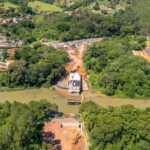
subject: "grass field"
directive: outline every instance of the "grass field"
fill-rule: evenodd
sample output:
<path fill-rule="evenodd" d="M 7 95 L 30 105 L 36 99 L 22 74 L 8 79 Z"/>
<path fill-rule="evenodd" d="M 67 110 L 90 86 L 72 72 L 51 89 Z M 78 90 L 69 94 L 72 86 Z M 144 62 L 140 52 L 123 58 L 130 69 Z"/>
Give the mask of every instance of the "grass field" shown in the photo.
<path fill-rule="evenodd" d="M 8 2 L 3 2 L 5 3 L 1 3 L 2 7 L 5 9 L 13 8 L 17 8 L 17 6 Z"/>
<path fill-rule="evenodd" d="M 38 1 L 31 1 L 33 2 L 29 2 L 28 5 L 30 8 L 31 6 L 33 10 L 37 12 L 61 12 L 62 10 L 60 7 L 46 3 Z"/>
<path fill-rule="evenodd" d="M 32 100 L 36 100 L 45 99 L 49 101 L 50 102 L 55 103 L 58 105 L 59 109 L 59 111 L 61 111 L 65 113 L 78 113 L 79 106 L 67 105 L 66 100 L 67 96 L 68 98 L 67 94 L 62 94 L 55 91 L 51 89 L 43 88 L 39 88 L 41 89 L 29 89 L 16 91 L 0 92 L 0 102 L 10 101 L 11 102 L 16 101 L 24 103 L 27 103 L 31 101 Z M 130 104 L 135 106 L 136 107 L 141 108 L 150 107 L 150 100 L 134 100 L 128 99 L 114 98 L 105 96 L 101 96 L 97 94 L 91 96 L 88 96 L 86 99 L 85 97 L 85 101 L 87 101 L 91 100 L 104 107 L 111 106 L 120 106 Z M 87 95 L 89 94 L 84 94 Z"/>

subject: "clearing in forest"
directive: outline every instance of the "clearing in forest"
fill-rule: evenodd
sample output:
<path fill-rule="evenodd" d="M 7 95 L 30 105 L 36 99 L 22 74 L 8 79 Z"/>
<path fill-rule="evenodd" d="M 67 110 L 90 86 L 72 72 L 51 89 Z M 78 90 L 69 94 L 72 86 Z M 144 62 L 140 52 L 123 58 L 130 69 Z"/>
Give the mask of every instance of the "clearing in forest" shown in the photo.
<path fill-rule="evenodd" d="M 70 59 L 70 61 L 66 66 L 66 71 L 68 75 L 72 73 L 78 73 L 81 77 L 82 79 L 81 84 L 81 92 L 84 91 L 88 91 L 89 89 L 87 82 L 88 80 L 88 75 L 84 66 L 83 61 L 83 57 L 88 47 L 97 42 L 99 42 L 103 40 L 103 38 L 92 38 L 90 39 L 85 39 L 72 41 L 66 42 L 60 42 L 51 43 L 50 46 L 54 47 L 55 48 L 62 48 L 66 49 L 66 51 Z M 67 76 L 59 82 L 57 83 L 58 87 L 60 87 L 64 89 L 68 89 L 69 88 L 68 86 L 69 80 L 69 76 Z M 42 44 L 49 45 L 47 42 L 45 42 Z"/>
<path fill-rule="evenodd" d="M 133 51 L 133 53 L 135 56 L 139 56 L 145 58 L 149 63 L 150 61 L 150 41 L 147 41 L 147 46 L 144 50 L 138 51 Z"/>
<path fill-rule="evenodd" d="M 69 150 L 88 150 L 88 144 L 85 132 L 84 133 L 84 128 L 83 124 L 79 122 L 72 118 L 65 118 L 61 119 L 53 119 L 52 121 L 48 122 L 45 123 L 43 131 L 43 141 L 46 143 L 51 143 L 54 147 L 54 149 Z"/>
<path fill-rule="evenodd" d="M 35 11 L 38 12 L 61 12 L 62 10 L 60 7 L 46 3 L 38 1 L 31 1 L 33 2 L 29 2 L 28 5 L 30 7 Z"/>

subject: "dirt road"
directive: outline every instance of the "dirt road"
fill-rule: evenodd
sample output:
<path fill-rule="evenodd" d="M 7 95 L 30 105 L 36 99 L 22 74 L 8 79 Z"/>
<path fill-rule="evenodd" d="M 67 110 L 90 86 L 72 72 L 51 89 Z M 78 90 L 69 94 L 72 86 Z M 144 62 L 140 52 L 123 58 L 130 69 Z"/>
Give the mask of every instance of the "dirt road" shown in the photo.
<path fill-rule="evenodd" d="M 77 49 L 75 49 L 75 50 L 70 47 L 67 48 L 67 52 L 69 56 L 71 59 L 71 61 L 67 64 L 66 69 L 67 72 L 79 72 L 79 73 L 83 78 L 83 79 L 87 80 L 87 73 L 84 67 L 83 60 L 84 59 L 82 59 L 84 55 L 86 50 L 87 50 L 86 44 L 82 43 L 81 43 Z"/>

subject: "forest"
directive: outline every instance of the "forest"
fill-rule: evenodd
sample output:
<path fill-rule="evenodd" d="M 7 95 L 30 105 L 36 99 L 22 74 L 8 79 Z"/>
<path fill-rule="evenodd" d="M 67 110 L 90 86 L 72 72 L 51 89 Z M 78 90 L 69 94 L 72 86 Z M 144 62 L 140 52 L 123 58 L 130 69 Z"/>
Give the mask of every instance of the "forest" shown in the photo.
<path fill-rule="evenodd" d="M 40 39 L 45 38 L 52 41 L 55 40 L 65 41 L 79 39 L 96 37 L 107 36 L 107 37 L 116 36 L 137 35 L 148 36 L 150 32 L 150 24 L 147 20 L 150 16 L 149 4 L 150 4 L 149 0 L 139 1 L 135 0 L 129 4 L 125 10 L 120 10 L 111 15 L 107 14 L 103 14 L 93 13 L 93 11 L 88 9 L 80 9 L 70 8 L 70 11 L 64 11 L 59 13 L 41 14 L 33 14 L 33 20 L 24 20 L 16 24 L 4 24 L 1 32 L 5 34 L 11 38 L 18 38 L 22 40 L 27 44 L 32 42 L 42 40 Z M 6 15 L 10 15 L 32 14 L 31 11 L 24 12 L 18 11 L 20 12 L 14 12 L 14 14 L 10 13 L 6 13 Z"/>
<path fill-rule="evenodd" d="M 13 150 L 11 149 L 18 150 L 45 150 L 46 147 L 52 147 L 52 145 L 45 145 L 42 141 L 42 132 L 43 126 L 45 121 L 52 119 L 57 114 L 58 110 L 58 109 L 57 105 L 53 104 L 50 103 L 44 100 L 39 100 L 41 101 L 32 101 L 28 104 L 24 104 L 16 102 L 11 103 L 7 101 L 3 105 L 1 102 L 0 107 L 0 149 L 3 150 Z"/>
<path fill-rule="evenodd" d="M 76 40 L 92 38 L 103 38 L 102 42 L 89 46 L 83 59 L 85 67 L 89 77 L 89 82 L 92 92 L 103 94 L 107 96 L 126 98 L 137 99 L 142 99 L 147 107 L 146 100 L 150 99 L 150 64 L 144 58 L 140 57 L 134 56 L 132 50 L 136 51 L 143 50 L 146 46 L 146 41 L 150 36 L 150 0 L 58 0 L 0 0 L 0 36 L 3 35 L 10 41 L 21 41 L 22 45 L 16 45 L 16 52 L 14 57 L 8 59 L 6 49 L 0 49 L 4 58 L 0 60 L 2 63 L 12 59 L 13 63 L 8 67 L 8 70 L 0 73 L 0 90 L 14 90 L 21 87 L 26 88 L 51 87 L 54 85 L 66 75 L 65 65 L 70 61 L 65 49 L 61 48 L 56 49 L 50 46 L 45 46 L 43 40 L 48 45 L 54 42 L 64 42 L 72 40 Z M 81 115 L 81 119 L 85 126 L 87 134 L 89 138 L 90 146 L 90 150 L 150 150 L 150 108 L 141 109 L 133 107 L 132 105 L 127 105 L 119 107 L 111 107 L 104 108 L 90 101 L 81 104 L 79 111 Z M 0 103 L 0 150 L 51 150 L 54 145 L 43 143 L 41 137 L 43 127 L 45 122 L 52 119 L 58 115 L 58 106 L 45 100 L 35 101 L 27 103 L 11 102 Z M 54 98 L 59 97 L 56 93 L 53 98 Z M 12 21 L 12 19 L 17 19 L 20 21 Z M 34 5 L 37 1 L 38 5 Z"/>
<path fill-rule="evenodd" d="M 88 72 L 91 72 L 90 77 L 90 81 L 93 88 L 104 93 L 105 94 L 111 96 L 115 95 L 120 97 L 141 98 L 149 98 L 150 82 L 149 84 L 150 79 L 149 64 L 141 58 L 134 57 L 131 50 L 141 50 L 147 45 L 145 44 L 146 38 L 150 33 L 150 22 L 148 21 L 150 18 L 149 0 L 140 1 L 136 0 L 124 0 L 128 5 L 123 9 L 116 11 L 112 14 L 99 13 L 95 13 L 90 9 L 82 9 L 82 7 L 76 8 L 78 4 L 86 6 L 92 5 L 96 1 L 92 0 L 80 1 L 81 2 L 74 1 L 74 5 L 65 7 L 63 4 L 63 11 L 58 13 L 44 13 L 38 14 L 29 8 L 27 11 L 23 11 L 26 7 L 28 1 L 24 1 L 23 5 L 21 5 L 21 1 L 15 0 L 8 0 L 13 4 L 17 5 L 17 8 L 23 8 L 16 11 L 11 11 L 11 13 L 3 13 L 2 17 L 24 16 L 28 14 L 32 14 L 32 19 L 24 19 L 16 23 L 2 24 L 2 28 L 1 32 L 10 39 L 15 39 L 23 41 L 24 45 L 20 47 L 18 52 L 14 59 L 16 61 L 14 65 L 10 66 L 9 72 L 0 74 L 0 86 L 13 87 L 18 86 L 31 87 L 50 86 L 54 84 L 65 75 L 65 66 L 69 60 L 64 50 L 56 50 L 52 48 L 41 45 L 41 40 L 45 38 L 48 42 L 59 41 L 66 41 L 99 37 L 104 37 L 107 39 L 101 44 L 97 44 L 90 48 L 89 49 L 84 59 L 85 66 Z M 116 1 L 108 1 L 107 5 L 110 7 L 112 5 L 116 6 L 121 0 Z M 44 2 L 53 4 L 53 1 L 44 1 Z M 102 3 L 104 1 L 98 1 L 98 4 Z M 58 5 L 57 1 L 54 2 Z"/>
<path fill-rule="evenodd" d="M 131 50 L 142 50 L 145 46 L 146 37 L 150 34 L 150 24 L 148 20 L 150 19 L 149 6 L 150 2 L 147 0 L 140 2 L 136 0 L 124 1 L 128 4 L 125 9 L 121 9 L 113 14 L 98 14 L 89 9 L 81 9 L 83 8 L 76 9 L 76 5 L 79 3 L 89 5 L 96 1 L 92 0 L 88 0 L 86 1 L 76 2 L 76 0 L 72 6 L 66 8 L 64 5 L 64 12 L 37 14 L 30 9 L 30 11 L 11 11 L 11 13 L 5 13 L 11 16 L 15 15 L 22 16 L 26 14 L 32 14 L 32 19 L 23 19 L 17 23 L 2 24 L 2 28 L 1 32 L 10 39 L 15 39 L 23 41 L 23 44 L 14 58 L 15 64 L 9 67 L 9 72 L 0 74 L 0 85 L 7 87 L 23 86 L 26 87 L 39 87 L 44 85 L 49 86 L 54 84 L 65 75 L 65 66 L 69 60 L 65 52 L 65 51 L 44 46 L 40 44 L 42 39 L 46 39 L 48 42 L 59 41 L 66 41 L 90 38 L 99 37 L 103 37 L 107 39 L 101 44 L 97 44 L 90 48 L 89 49 L 84 59 L 86 68 L 89 72 L 92 71 L 91 75 L 91 79 L 94 77 L 94 81 L 90 80 L 92 85 L 107 95 L 115 95 L 123 97 L 140 98 L 146 98 L 150 97 L 149 90 L 150 85 L 149 81 L 149 64 L 142 59 L 132 56 Z M 16 5 L 20 8 L 25 5 L 24 9 L 29 7 L 26 7 L 28 1 L 9 0 L 9 2 Z M 108 4 L 112 4 L 115 6 L 121 1 L 112 1 L 110 0 Z M 54 3 L 51 1 L 46 1 L 46 3 Z M 65 13 L 70 11 L 70 13 Z M 99 0 L 98 4 L 100 4 Z"/>
<path fill-rule="evenodd" d="M 90 150 L 148 150 L 150 146 L 150 131 L 149 133 L 150 127 L 150 117 L 149 119 L 150 113 L 150 108 L 141 109 L 135 108 L 134 107 L 130 105 L 126 105 L 118 108 L 116 107 L 112 107 L 104 108 L 99 106 L 93 102 L 89 102 L 83 103 L 80 108 L 80 112 L 82 115 L 88 134 L 90 138 Z"/>
<path fill-rule="evenodd" d="M 15 63 L 11 64 L 9 67 L 8 72 L 0 74 L 0 83 L 1 87 L 14 87 L 19 86 L 30 87 L 34 87 L 47 86 L 47 87 L 54 84 L 62 78 L 66 74 L 65 70 L 65 66 L 69 59 L 64 49 L 55 49 L 51 47 L 43 46 L 40 44 L 36 44 L 32 46 L 34 47 L 24 46 L 16 53 L 14 60 L 15 58 Z"/>
<path fill-rule="evenodd" d="M 150 86 L 150 71 L 149 69 L 150 65 L 147 61 L 142 58 L 137 58 L 136 56 L 132 55 L 132 50 L 139 50 L 144 48 L 145 46 L 145 41 L 143 38 L 135 37 L 126 37 L 124 38 L 114 38 L 105 40 L 101 43 L 97 43 L 97 44 L 89 48 L 84 58 L 85 68 L 89 71 L 90 75 L 90 79 L 91 83 L 94 88 L 99 90 L 105 94 L 110 96 L 115 95 L 125 97 L 123 96 L 132 98 L 139 97 L 149 98 L 150 96 L 149 90 Z"/>

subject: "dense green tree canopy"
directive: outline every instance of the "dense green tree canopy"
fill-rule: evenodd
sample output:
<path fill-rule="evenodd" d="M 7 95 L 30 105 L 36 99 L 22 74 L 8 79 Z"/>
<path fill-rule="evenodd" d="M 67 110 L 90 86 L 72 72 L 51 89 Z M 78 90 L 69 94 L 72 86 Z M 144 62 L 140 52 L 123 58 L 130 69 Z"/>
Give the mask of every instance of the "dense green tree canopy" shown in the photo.
<path fill-rule="evenodd" d="M 150 126 L 150 121 L 149 117 L 150 113 L 150 108 L 143 109 L 139 109 L 135 108 L 131 105 L 123 106 L 120 108 L 110 107 L 106 108 L 98 107 L 98 105 L 96 110 L 95 107 L 96 103 L 95 105 L 93 102 L 86 102 L 88 103 L 83 103 L 80 108 L 80 111 L 85 122 L 85 125 L 88 131 L 89 136 L 91 145 L 90 149 L 93 150 L 123 150 L 121 149 L 128 150 L 148 150 L 150 146 L 150 132 L 149 134 Z M 88 109 L 89 107 L 94 109 Z"/>
<path fill-rule="evenodd" d="M 84 1 L 75 2 L 69 9 L 69 13 L 68 11 L 60 13 L 44 14 L 40 15 L 38 14 L 34 16 L 32 20 L 28 21 L 29 20 L 24 20 L 16 24 L 12 24 L 6 25 L 2 32 L 14 39 L 15 38 L 23 40 L 26 43 L 31 43 L 37 40 L 38 41 L 42 39 L 42 38 L 46 38 L 52 40 L 61 40 L 65 41 L 79 39 L 96 37 L 105 36 L 109 36 L 119 35 L 123 36 L 130 35 L 138 35 L 149 36 L 150 32 L 149 23 L 150 15 L 149 9 L 150 1 L 148 0 L 141 1 L 135 0 L 123 0 L 128 3 L 127 7 L 123 10 L 115 11 L 115 13 L 111 15 L 106 15 L 98 13 L 93 13 L 93 11 L 86 9 L 79 9 L 81 8 L 75 9 L 78 7 L 82 6 L 82 2 L 85 6 L 92 3 L 99 2 L 95 0 L 88 0 Z M 26 6 L 24 6 L 26 3 L 23 5 L 21 5 L 20 9 L 21 11 L 19 15 L 26 12 L 32 14 L 32 10 Z M 109 1 L 110 5 L 117 5 L 120 0 L 116 1 Z M 13 0 L 13 1 L 21 2 L 17 0 Z M 8 14 L 10 13 L 6 13 L 6 15 Z"/>
<path fill-rule="evenodd" d="M 19 52 L 18 56 L 16 58 L 18 61 L 11 67 L 8 76 L 5 73 L 0 76 L 6 80 L 0 80 L 1 85 L 17 86 L 21 85 L 28 86 L 40 86 L 44 84 L 51 85 L 55 83 L 65 74 L 64 65 L 68 62 L 65 52 L 60 50 L 50 50 L 46 54 L 48 48 L 40 46 L 38 48 L 32 47 L 33 43 L 41 41 L 44 38 L 51 42 L 54 41 L 65 41 L 97 37 L 102 37 L 113 38 L 113 40 L 104 41 L 102 45 L 98 44 L 89 50 L 85 58 L 85 65 L 88 70 L 92 71 L 91 76 L 94 80 L 92 83 L 104 93 L 108 95 L 115 95 L 132 97 L 150 97 L 149 90 L 149 65 L 142 59 L 132 56 L 132 50 L 141 50 L 144 46 L 145 37 L 149 36 L 150 30 L 149 20 L 150 20 L 149 10 L 150 0 L 145 0 L 141 1 L 137 0 L 110 0 L 106 1 L 106 4 L 109 8 L 116 9 L 116 6 L 122 2 L 128 4 L 123 10 L 117 10 L 112 14 L 108 14 L 96 13 L 88 8 L 96 5 L 98 6 L 105 1 L 87 0 L 82 0 L 80 1 L 74 1 L 73 5 L 69 7 L 65 7 L 63 12 L 57 13 L 34 14 L 30 20 L 26 19 L 16 23 L 3 24 L 1 31 L 11 39 L 18 39 L 22 40 L 24 44 L 29 46 L 23 46 Z M 12 3 L 20 7 L 19 0 L 8 0 Z M 23 12 L 19 12 L 18 16 L 23 16 Z M 114 37 L 119 37 L 119 40 L 114 40 Z M 26 0 L 22 6 L 27 4 Z M 54 3 L 48 0 L 47 2 Z M 17 73 L 13 71 L 18 70 Z M 59 1 L 53 1 L 57 3 Z M 67 3 L 69 1 L 63 1 Z"/>
<path fill-rule="evenodd" d="M 91 71 L 91 75 L 90 79 L 93 86 L 93 87 L 98 88 L 104 93 L 107 95 L 114 95 L 132 97 L 130 98 L 139 97 L 150 97 L 149 93 L 150 87 L 150 71 L 149 69 L 150 65 L 143 58 L 137 57 L 132 54 L 132 50 L 136 50 L 141 49 L 145 46 L 144 41 L 142 38 L 131 37 L 128 37 L 124 38 L 114 38 L 109 40 L 105 40 L 101 43 L 99 43 L 91 47 L 87 52 L 84 59 L 85 65 L 85 66 L 90 73 Z"/>
<path fill-rule="evenodd" d="M 33 47 L 27 46 L 23 46 L 17 53 L 15 57 L 15 62 L 9 66 L 8 73 L 2 73 L 0 77 L 3 79 L 0 82 L 1 86 L 15 87 L 16 86 L 23 86 L 27 87 L 28 86 L 32 86 L 39 87 L 43 85 L 48 86 L 50 86 L 54 84 L 58 81 L 65 76 L 66 72 L 65 70 L 65 66 L 68 62 L 69 59 L 64 49 L 55 49 L 51 47 L 43 46 L 39 44 L 35 44 Z"/>
<path fill-rule="evenodd" d="M 43 126 L 45 121 L 52 118 L 53 115 L 57 113 L 58 108 L 57 105 L 49 103 L 44 100 L 40 100 L 42 101 L 33 101 L 28 104 L 23 104 L 16 102 L 12 103 L 6 102 L 4 104 L 0 104 L 0 149 L 3 150 L 13 150 L 11 149 L 20 150 L 38 150 L 42 148 L 42 144 L 41 135 Z"/>

